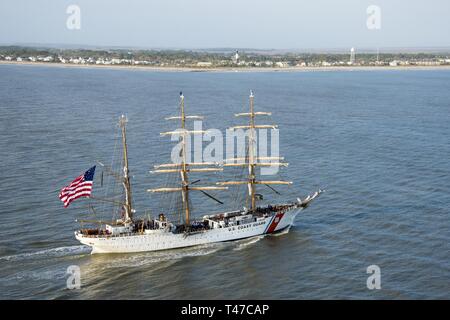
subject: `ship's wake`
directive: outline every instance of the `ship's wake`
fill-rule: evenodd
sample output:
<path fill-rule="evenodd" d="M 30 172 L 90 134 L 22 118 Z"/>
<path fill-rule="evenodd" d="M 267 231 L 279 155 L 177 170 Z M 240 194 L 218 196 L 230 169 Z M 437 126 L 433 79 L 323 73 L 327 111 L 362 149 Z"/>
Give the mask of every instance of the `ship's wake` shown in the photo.
<path fill-rule="evenodd" d="M 30 259 L 41 258 L 46 258 L 59 257 L 80 255 L 84 254 L 88 254 L 91 250 L 88 246 L 82 245 L 75 246 L 67 246 L 47 249 L 38 251 L 22 253 L 0 257 L 0 261 L 21 261 Z"/>
<path fill-rule="evenodd" d="M 152 252 L 135 253 L 115 255 L 94 255 L 93 259 L 99 258 L 105 262 L 104 259 L 110 260 L 104 264 L 105 268 L 137 267 L 165 262 L 169 263 L 178 261 L 185 258 L 205 256 L 216 252 L 223 248 L 223 243 L 213 243 L 211 244 L 207 244 L 186 248 L 169 250 Z"/>
<path fill-rule="evenodd" d="M 258 242 L 266 236 L 264 235 L 259 235 L 261 236 L 256 236 L 254 237 L 242 240 L 239 240 L 235 242 L 236 245 L 234 249 L 233 247 L 233 251 L 239 251 L 245 249 L 250 246 Z"/>
<path fill-rule="evenodd" d="M 290 226 L 283 230 L 275 233 L 270 234 L 270 236 L 275 237 L 282 236 L 288 234 L 290 229 L 293 225 Z"/>

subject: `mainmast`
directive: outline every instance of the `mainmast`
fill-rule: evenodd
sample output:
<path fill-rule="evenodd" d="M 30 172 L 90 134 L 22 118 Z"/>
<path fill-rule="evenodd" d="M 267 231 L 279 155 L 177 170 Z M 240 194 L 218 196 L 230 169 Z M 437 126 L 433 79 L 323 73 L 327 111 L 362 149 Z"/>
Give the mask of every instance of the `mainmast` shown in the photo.
<path fill-rule="evenodd" d="M 250 113 L 249 118 L 250 118 L 249 141 L 249 151 L 248 153 L 249 157 L 248 164 L 249 180 L 248 184 L 249 194 L 251 198 L 251 210 L 254 210 L 256 207 L 256 201 L 255 184 L 256 180 L 255 173 L 255 157 L 256 149 L 255 128 L 255 124 L 254 101 L 254 96 L 252 90 L 250 93 Z"/>
<path fill-rule="evenodd" d="M 150 189 L 146 190 L 149 192 L 177 192 L 181 191 L 182 197 L 182 202 L 186 226 L 190 225 L 191 217 L 191 209 L 189 203 L 189 191 L 192 190 L 204 191 L 209 190 L 224 190 L 228 187 L 207 186 L 197 187 L 192 186 L 193 183 L 189 183 L 188 174 L 190 172 L 208 172 L 221 171 L 224 169 L 211 167 L 202 168 L 199 166 L 215 166 L 218 164 L 211 162 L 205 162 L 195 163 L 188 160 L 186 141 L 187 135 L 201 134 L 206 133 L 206 131 L 200 130 L 190 130 L 186 129 L 186 119 L 198 120 L 202 120 L 203 116 L 187 116 L 185 113 L 184 95 L 180 91 L 180 116 L 167 117 L 166 120 L 180 120 L 181 129 L 174 131 L 165 132 L 161 133 L 162 136 L 169 135 L 180 135 L 181 139 L 180 143 L 181 149 L 181 156 L 180 163 L 169 163 L 154 166 L 156 170 L 150 172 L 155 173 L 180 173 L 181 183 L 181 187 L 174 187 Z"/>
<path fill-rule="evenodd" d="M 257 180 L 255 170 L 257 166 L 264 166 L 268 167 L 273 166 L 287 166 L 288 163 L 278 161 L 283 160 L 283 157 L 258 157 L 256 145 L 257 142 L 255 129 L 276 129 L 277 125 L 256 125 L 255 120 L 256 116 L 265 115 L 270 117 L 271 112 L 254 112 L 254 95 L 252 90 L 249 97 L 250 103 L 250 112 L 246 113 L 241 113 L 235 114 L 236 117 L 245 116 L 249 116 L 249 125 L 231 127 L 230 129 L 248 129 L 249 144 L 248 149 L 248 154 L 246 158 L 237 158 L 227 159 L 223 166 L 248 166 L 248 177 L 246 181 L 234 181 L 218 182 L 217 185 L 234 185 L 247 184 L 248 188 L 248 194 L 250 198 L 250 211 L 254 211 L 257 207 L 256 202 L 256 185 L 261 184 L 269 185 L 272 184 L 281 184 L 288 185 L 293 183 L 289 181 L 265 181 Z M 262 160 L 266 160 L 266 162 L 259 162 Z M 279 162 L 273 162 L 274 160 Z"/>
<path fill-rule="evenodd" d="M 123 170 L 123 179 L 122 183 L 124 188 L 125 194 L 125 203 L 123 204 L 124 212 L 124 222 L 128 222 L 132 220 L 132 215 L 133 213 L 131 201 L 131 188 L 129 174 L 127 145 L 126 136 L 126 124 L 128 120 L 123 114 L 119 120 L 119 125 L 121 129 L 122 136 L 123 152 L 123 161 L 124 165 Z"/>
<path fill-rule="evenodd" d="M 190 225 L 190 213 L 189 200 L 188 181 L 186 161 L 186 135 L 182 135 L 181 140 L 181 146 L 182 158 L 181 169 L 180 173 L 181 177 L 182 196 L 185 215 L 185 221 L 186 225 Z M 180 118 L 181 122 L 181 128 L 184 132 L 186 130 L 185 125 L 186 118 L 185 114 L 184 103 L 184 95 L 180 91 L 180 102 L 181 114 Z"/>

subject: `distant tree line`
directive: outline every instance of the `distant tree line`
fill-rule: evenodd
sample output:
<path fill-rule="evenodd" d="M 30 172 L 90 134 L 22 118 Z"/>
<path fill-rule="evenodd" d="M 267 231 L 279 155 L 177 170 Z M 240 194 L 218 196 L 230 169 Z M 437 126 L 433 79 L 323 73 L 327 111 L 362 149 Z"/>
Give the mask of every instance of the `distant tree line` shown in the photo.
<path fill-rule="evenodd" d="M 92 49 L 64 49 L 32 47 L 12 46 L 0 46 L 0 59 L 9 56 L 15 58 L 20 57 L 25 59 L 31 56 L 52 56 L 54 62 L 59 62 L 57 58 L 62 57 L 66 59 L 72 58 L 95 59 L 118 59 L 130 61 L 149 61 L 153 64 L 161 64 L 183 66 L 191 66 L 195 65 L 199 62 L 209 62 L 215 66 L 224 66 L 235 65 L 237 61 L 233 61 L 234 52 L 230 51 L 229 52 L 184 50 L 136 50 L 114 49 L 107 50 L 103 49 L 96 50 Z M 302 62 L 309 64 L 318 64 L 325 61 L 329 63 L 335 63 L 349 60 L 349 54 L 339 53 L 293 53 L 275 54 L 248 52 L 239 52 L 240 60 L 249 62 L 246 66 L 251 65 L 266 66 L 271 64 L 264 65 L 265 62 L 270 61 L 274 63 L 283 62 L 292 65 L 296 65 Z M 418 60 L 449 59 L 450 53 L 357 53 L 356 59 L 364 64 L 379 61 L 409 60 L 411 61 Z"/>

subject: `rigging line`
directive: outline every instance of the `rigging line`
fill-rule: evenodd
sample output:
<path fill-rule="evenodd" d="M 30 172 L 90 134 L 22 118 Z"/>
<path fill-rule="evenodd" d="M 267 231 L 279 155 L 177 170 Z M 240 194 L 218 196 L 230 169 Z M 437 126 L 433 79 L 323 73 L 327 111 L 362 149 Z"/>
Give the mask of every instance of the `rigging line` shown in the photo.
<path fill-rule="evenodd" d="M 162 197 L 163 202 L 160 207 L 164 209 L 167 213 L 173 213 L 175 212 L 178 199 L 177 196 L 179 195 L 176 193 L 163 193 L 163 199 Z M 172 187 L 178 182 L 177 175 L 175 174 L 168 174 L 166 177 L 166 187 Z"/>
<path fill-rule="evenodd" d="M 118 136 L 118 131 L 116 131 L 116 135 L 114 139 L 114 145 L 111 162 L 111 169 L 113 169 L 114 157 L 114 155 L 116 151 Z M 108 197 L 108 193 L 110 188 L 111 181 L 111 177 L 110 175 L 106 175 L 108 176 L 107 178 L 105 191 L 104 196 L 107 197 Z M 105 203 L 103 203 L 101 207 L 101 210 L 102 214 L 106 214 L 106 208 L 107 204 Z"/>
<path fill-rule="evenodd" d="M 223 205 L 225 203 L 219 200 L 215 197 L 202 190 L 200 190 L 203 194 L 217 202 Z"/>
<path fill-rule="evenodd" d="M 112 170 L 117 172 L 117 168 L 116 168 L 120 155 L 118 151 L 118 148 L 120 136 L 120 129 L 118 126 L 117 128 L 115 141 L 114 152 L 112 156 L 111 166 Z M 118 212 L 117 207 L 114 206 L 110 206 L 112 213 L 113 219 L 115 219 L 119 218 L 119 210 Z M 114 179 L 113 182 L 112 186 L 112 190 L 113 194 L 117 194 L 118 188 L 118 183 L 117 179 Z M 112 178 L 113 177 L 110 177 L 110 182 Z"/>
<path fill-rule="evenodd" d="M 195 212 L 195 208 L 194 208 L 192 203 L 191 198 L 188 198 L 188 204 L 189 208 L 193 211 L 191 212 Z M 189 219 L 191 219 L 191 224 L 193 220 L 194 221 L 198 218 L 194 215 L 191 215 L 193 216 Z"/>
<path fill-rule="evenodd" d="M 251 200 L 248 189 L 248 187 L 249 186 L 245 185 L 246 188 L 245 193 L 242 193 L 241 192 L 241 196 L 242 202 L 241 203 L 245 201 L 245 207 L 249 208 L 249 203 Z M 246 161 L 249 162 L 250 143 L 249 143 L 247 144 L 246 145 L 246 154 L 245 152 Z M 245 174 L 245 178 L 247 178 L 248 174 L 249 173 Z M 246 170 L 248 170 L 247 166 L 243 168 Z M 244 199 L 244 194 L 245 194 L 245 198 Z"/>
<path fill-rule="evenodd" d="M 238 185 L 237 191 L 239 192 L 237 196 L 238 198 L 238 202 L 241 206 L 237 209 L 241 209 L 243 202 L 246 207 L 248 207 L 249 196 L 248 193 L 248 186 L 246 185 Z M 248 174 L 248 167 L 241 167 L 240 175 L 238 178 L 239 180 L 243 180 L 247 178 Z M 244 149 L 245 154 L 245 158 L 248 163 L 249 156 L 248 158 L 249 152 L 249 147 L 246 143 L 244 146 L 245 150 Z"/>
<path fill-rule="evenodd" d="M 232 192 L 233 208 L 234 206 L 233 210 L 238 204 L 238 198 L 240 197 L 239 192 L 239 185 L 236 186 L 236 187 L 232 189 Z M 237 167 L 233 175 L 233 178 L 235 181 L 240 178 L 242 169 L 242 167 Z"/>
<path fill-rule="evenodd" d="M 232 209 L 235 209 L 238 205 L 239 189 L 237 185 L 236 188 L 232 188 L 231 192 L 230 190 L 230 195 L 232 203 Z M 239 172 L 240 172 L 242 168 L 238 167 L 236 167 L 235 170 L 232 171 L 232 176 L 233 180 L 237 180 L 239 177 Z M 234 151 L 233 155 L 229 155 L 228 157 L 232 158 L 236 158 L 241 150 L 241 149 Z M 236 124 L 233 120 L 231 125 L 235 125 Z"/>
<path fill-rule="evenodd" d="M 279 195 L 281 195 L 281 193 L 274 188 L 268 184 L 265 184 L 265 186 L 272 190 L 274 192 Z"/>
<path fill-rule="evenodd" d="M 170 211 L 174 218 L 175 219 L 176 219 L 180 222 L 178 223 L 182 223 L 183 212 L 182 207 L 182 199 L 181 193 L 177 193 L 179 192 L 172 194 L 172 202 L 171 211 Z"/>
<path fill-rule="evenodd" d="M 158 214 L 163 213 L 167 215 L 172 215 L 174 209 L 176 204 L 175 199 L 175 194 L 169 193 L 160 193 L 162 194 L 158 194 L 159 206 L 160 212 L 158 212 Z M 165 186 L 166 187 L 173 187 L 176 178 L 174 174 L 169 174 L 164 176 L 164 183 L 161 184 Z"/>
<path fill-rule="evenodd" d="M 233 205 L 233 210 L 236 209 L 241 209 L 242 203 L 244 203 L 244 200 L 242 190 L 242 185 L 236 185 L 233 189 L 232 193 Z M 240 180 L 242 180 L 245 174 L 246 167 L 242 166 L 243 167 L 236 167 L 233 177 L 235 181 Z M 237 154 L 232 156 L 237 157 L 241 152 L 243 148 L 246 153 L 245 152 L 245 156 L 246 158 L 247 149 L 245 145 L 238 150 L 237 149 Z"/>
<path fill-rule="evenodd" d="M 119 155 L 120 157 L 120 165 L 119 169 L 122 173 L 124 168 L 125 164 L 123 157 L 124 156 Z M 116 187 L 122 190 L 123 197 L 122 197 L 124 204 L 125 202 L 125 198 L 126 196 L 122 189 L 123 189 L 123 184 L 121 183 L 117 183 Z M 117 212 L 120 213 L 122 210 L 122 206 L 120 206 L 117 208 Z"/>

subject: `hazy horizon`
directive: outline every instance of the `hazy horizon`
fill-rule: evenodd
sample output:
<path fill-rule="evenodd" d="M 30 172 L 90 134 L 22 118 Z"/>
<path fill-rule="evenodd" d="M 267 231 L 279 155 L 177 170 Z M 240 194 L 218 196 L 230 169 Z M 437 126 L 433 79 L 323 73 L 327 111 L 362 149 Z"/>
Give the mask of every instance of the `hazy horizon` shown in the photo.
<path fill-rule="evenodd" d="M 119 48 L 211 50 L 216 49 L 282 50 L 287 51 L 312 51 L 343 50 L 352 47 L 368 50 L 384 49 L 388 50 L 441 49 L 450 49 L 449 35 L 450 21 L 447 16 L 450 11 L 450 2 L 443 0 L 412 0 L 407 3 L 399 0 L 320 0 L 312 2 L 285 0 L 248 0 L 244 2 L 236 0 L 221 1 L 195 0 L 186 1 L 180 0 L 155 1 L 135 0 L 76 0 L 68 1 L 36 0 L 32 2 L 24 0 L 3 0 L 0 5 L 0 45 L 20 45 Z M 77 5 L 80 10 L 80 20 L 79 29 L 71 29 L 66 26 L 71 14 L 66 12 L 70 5 Z M 367 12 L 368 8 L 374 5 L 380 9 L 378 28 L 368 28 L 367 21 L 371 14 Z"/>

